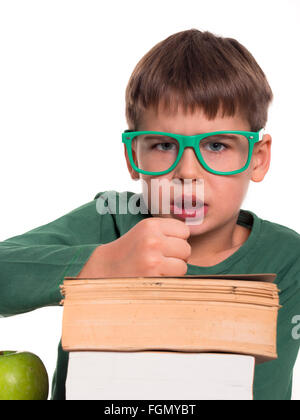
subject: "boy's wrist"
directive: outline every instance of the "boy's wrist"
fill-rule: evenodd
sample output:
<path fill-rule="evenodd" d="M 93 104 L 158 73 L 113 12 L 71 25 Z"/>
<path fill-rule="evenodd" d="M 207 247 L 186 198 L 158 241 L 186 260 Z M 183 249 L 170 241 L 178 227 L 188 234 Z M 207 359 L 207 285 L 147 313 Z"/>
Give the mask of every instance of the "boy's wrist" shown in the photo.
<path fill-rule="evenodd" d="M 77 278 L 94 278 L 105 277 L 109 275 L 108 271 L 109 263 L 108 265 L 107 244 L 101 244 L 95 249 L 88 260 L 85 264 L 80 272 L 77 276 Z"/>

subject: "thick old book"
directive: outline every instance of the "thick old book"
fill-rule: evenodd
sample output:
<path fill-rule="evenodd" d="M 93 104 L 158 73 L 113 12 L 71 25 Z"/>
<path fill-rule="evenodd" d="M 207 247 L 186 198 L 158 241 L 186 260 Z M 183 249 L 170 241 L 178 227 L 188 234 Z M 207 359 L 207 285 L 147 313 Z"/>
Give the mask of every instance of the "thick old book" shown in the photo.
<path fill-rule="evenodd" d="M 252 400 L 255 363 L 254 357 L 242 355 L 193 353 L 158 351 L 128 352 L 83 351 L 79 352 L 70 352 L 66 388 L 66 400 L 73 400 Z"/>
<path fill-rule="evenodd" d="M 66 386 L 66 398 L 70 400 L 84 399 L 95 400 L 230 400 L 253 400 L 253 381 L 255 364 L 277 358 L 276 345 L 277 317 L 280 306 L 277 286 L 273 283 L 277 275 L 271 274 L 239 275 L 159 277 L 79 279 L 66 277 L 62 289 L 64 308 L 62 342 L 63 349 L 70 352 Z"/>
<path fill-rule="evenodd" d="M 68 351 L 135 352 L 148 351 L 160 351 L 206 353 L 216 352 L 255 356 L 256 364 L 277 358 L 276 343 L 278 311 L 280 307 L 277 285 L 273 283 L 277 274 L 269 273 L 252 275 L 211 275 L 201 276 L 117 278 L 81 279 L 66 277 L 62 289 L 64 309 L 63 320 L 62 343 L 63 349 Z"/>

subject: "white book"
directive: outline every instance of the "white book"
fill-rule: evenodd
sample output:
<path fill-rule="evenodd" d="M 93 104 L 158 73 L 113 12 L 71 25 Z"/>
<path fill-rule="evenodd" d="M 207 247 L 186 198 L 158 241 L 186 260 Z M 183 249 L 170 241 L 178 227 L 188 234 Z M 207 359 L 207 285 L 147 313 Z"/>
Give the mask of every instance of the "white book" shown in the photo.
<path fill-rule="evenodd" d="M 126 352 L 104 351 L 72 351 L 69 355 L 69 361 L 66 385 L 66 400 L 73 400 L 252 400 L 255 363 L 255 357 L 244 355 L 216 353 L 194 353 L 159 351 Z"/>

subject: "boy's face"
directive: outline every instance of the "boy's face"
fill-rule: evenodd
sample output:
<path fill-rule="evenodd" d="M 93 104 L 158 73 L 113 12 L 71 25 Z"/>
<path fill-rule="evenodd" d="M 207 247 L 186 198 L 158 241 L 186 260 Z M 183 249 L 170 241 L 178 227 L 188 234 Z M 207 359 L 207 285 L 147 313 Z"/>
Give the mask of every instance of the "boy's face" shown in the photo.
<path fill-rule="evenodd" d="M 261 142 L 255 145 L 251 162 L 247 170 L 241 173 L 230 175 L 216 175 L 205 170 L 198 160 L 193 148 L 186 148 L 180 161 L 174 170 L 164 175 L 159 176 L 147 175 L 135 172 L 132 168 L 125 147 L 125 154 L 129 171 L 133 179 L 143 179 L 148 189 L 143 188 L 144 197 L 148 194 L 148 209 L 151 210 L 151 180 L 155 179 L 166 180 L 171 184 L 172 182 L 189 183 L 189 192 L 195 193 L 196 179 L 204 183 L 204 201 L 206 205 L 200 224 L 194 224 L 190 226 L 191 235 L 196 235 L 216 229 L 237 217 L 248 188 L 250 180 L 260 182 L 264 177 L 269 167 L 270 159 L 271 137 L 266 134 Z M 168 114 L 162 110 L 156 115 L 154 111 L 149 109 L 144 114 L 139 131 L 158 131 L 176 134 L 192 135 L 224 130 L 237 130 L 250 131 L 249 123 L 239 116 L 225 117 L 218 116 L 212 120 L 208 120 L 201 110 L 197 110 L 193 113 L 184 114 L 180 107 L 175 115 Z M 162 211 L 161 195 L 157 207 L 159 212 L 151 215 L 158 217 L 184 219 L 179 215 L 171 211 L 168 215 Z M 138 162 L 138 156 L 133 152 L 133 158 Z M 174 195 L 170 189 L 171 201 Z"/>

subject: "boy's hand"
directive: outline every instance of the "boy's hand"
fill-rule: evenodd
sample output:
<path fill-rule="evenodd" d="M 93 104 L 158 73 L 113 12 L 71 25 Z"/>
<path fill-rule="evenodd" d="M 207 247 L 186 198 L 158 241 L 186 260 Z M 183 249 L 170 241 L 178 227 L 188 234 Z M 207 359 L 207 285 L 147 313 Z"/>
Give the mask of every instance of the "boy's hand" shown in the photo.
<path fill-rule="evenodd" d="M 185 223 L 176 219 L 170 219 L 154 217 L 145 219 L 138 223 L 124 235 L 112 242 L 98 246 L 77 277 L 79 278 L 88 277 L 127 277 L 150 276 L 178 276 L 185 275 L 187 271 L 187 261 L 191 253 L 191 247 L 187 241 L 190 234 L 190 229 Z"/>

